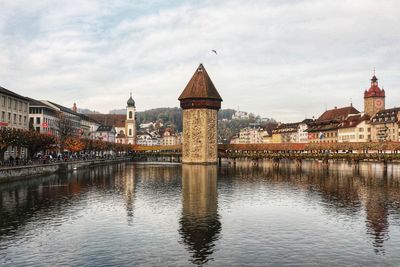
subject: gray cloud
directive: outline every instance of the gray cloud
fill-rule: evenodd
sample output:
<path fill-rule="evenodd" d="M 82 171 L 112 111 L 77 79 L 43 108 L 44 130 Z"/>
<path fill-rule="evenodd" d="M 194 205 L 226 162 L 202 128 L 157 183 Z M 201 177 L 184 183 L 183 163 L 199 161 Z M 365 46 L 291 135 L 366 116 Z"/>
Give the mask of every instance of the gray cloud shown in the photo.
<path fill-rule="evenodd" d="M 0 85 L 22 94 L 41 99 L 49 99 L 70 107 L 75 100 L 81 106 L 105 112 L 115 108 L 123 108 L 132 89 L 139 110 L 163 106 L 178 106 L 177 97 L 192 75 L 198 63 L 203 62 L 224 100 L 223 107 L 239 108 L 284 121 L 293 121 L 319 114 L 327 107 L 348 105 L 351 97 L 355 106 L 362 110 L 362 93 L 368 86 L 373 67 L 377 67 L 377 74 L 381 84 L 387 91 L 387 106 L 399 105 L 400 63 L 400 3 L 396 1 L 349 0 L 345 1 L 204 1 L 199 3 L 190 1 L 176 1 L 169 7 L 162 1 L 96 1 L 21 1 L 6 1 L 0 16 Z M 211 49 L 218 50 L 218 57 L 211 53 Z"/>

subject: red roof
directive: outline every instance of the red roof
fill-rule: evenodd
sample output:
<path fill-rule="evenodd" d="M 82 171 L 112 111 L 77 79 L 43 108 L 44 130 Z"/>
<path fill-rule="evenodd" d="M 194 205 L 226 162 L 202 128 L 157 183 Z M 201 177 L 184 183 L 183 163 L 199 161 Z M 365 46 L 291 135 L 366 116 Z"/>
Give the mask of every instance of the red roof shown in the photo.
<path fill-rule="evenodd" d="M 355 127 L 359 124 L 364 121 L 369 121 L 371 117 L 369 115 L 359 113 L 361 114 L 352 115 L 348 116 L 340 125 L 339 128 L 351 128 Z"/>
<path fill-rule="evenodd" d="M 364 94 L 364 98 L 371 97 L 385 97 L 385 90 L 380 88 L 378 85 L 378 80 L 376 76 L 374 75 L 371 80 L 371 87 L 367 90 L 365 90 Z"/>
<path fill-rule="evenodd" d="M 222 99 L 202 64 L 200 64 L 187 85 L 178 99 L 180 100 L 189 99 L 210 99 L 222 101 Z"/>
<path fill-rule="evenodd" d="M 87 114 L 87 116 L 99 122 L 103 125 L 110 125 L 116 127 L 125 127 L 125 125 L 126 115 L 120 114 Z"/>
<path fill-rule="evenodd" d="M 352 106 L 347 106 L 349 107 L 337 108 L 335 107 L 334 109 L 328 110 L 323 113 L 318 119 L 317 121 L 325 121 L 336 120 L 341 121 L 345 119 L 350 114 L 356 114 L 360 113 L 359 111 Z"/>

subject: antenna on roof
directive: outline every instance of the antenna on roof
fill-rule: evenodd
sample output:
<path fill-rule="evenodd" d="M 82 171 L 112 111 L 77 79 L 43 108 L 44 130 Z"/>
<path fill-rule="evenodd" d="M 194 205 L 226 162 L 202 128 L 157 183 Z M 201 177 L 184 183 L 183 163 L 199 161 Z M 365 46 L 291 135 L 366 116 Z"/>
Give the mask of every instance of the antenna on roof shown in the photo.
<path fill-rule="evenodd" d="M 351 97 L 350 99 L 350 106 L 352 107 L 353 106 L 352 99 Z"/>
<path fill-rule="evenodd" d="M 376 70 L 374 66 L 373 71 L 373 76 L 375 76 Z"/>

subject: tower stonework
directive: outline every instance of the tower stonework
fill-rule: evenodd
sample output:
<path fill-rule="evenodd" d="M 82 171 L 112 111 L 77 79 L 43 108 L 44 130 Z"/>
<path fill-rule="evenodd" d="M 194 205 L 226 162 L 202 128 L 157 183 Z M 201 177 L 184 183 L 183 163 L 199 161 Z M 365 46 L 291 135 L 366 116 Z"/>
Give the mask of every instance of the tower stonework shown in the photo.
<path fill-rule="evenodd" d="M 378 81 L 377 76 L 373 75 L 370 88 L 364 92 L 364 112 L 370 116 L 372 117 L 374 115 L 378 112 L 385 109 L 385 90 L 378 87 Z"/>
<path fill-rule="evenodd" d="M 218 111 L 221 107 L 222 99 L 211 80 L 202 64 L 201 63 L 182 93 L 179 98 L 180 104 L 183 111 L 183 131 L 182 160 L 183 163 L 199 164 L 217 164 L 217 133 Z"/>

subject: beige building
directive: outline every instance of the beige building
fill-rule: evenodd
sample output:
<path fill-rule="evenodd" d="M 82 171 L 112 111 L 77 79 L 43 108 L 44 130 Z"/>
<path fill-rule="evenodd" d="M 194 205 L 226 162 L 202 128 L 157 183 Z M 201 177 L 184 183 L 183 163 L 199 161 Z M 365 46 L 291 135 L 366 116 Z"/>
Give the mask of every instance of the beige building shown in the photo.
<path fill-rule="evenodd" d="M 179 139 L 178 135 L 174 134 L 170 129 L 167 129 L 163 134 L 161 142 L 161 145 L 167 146 L 174 145 L 178 145 L 179 143 Z"/>
<path fill-rule="evenodd" d="M 352 114 L 347 117 L 346 120 L 341 123 L 338 127 L 338 142 L 366 142 L 371 141 L 371 126 L 369 122 L 370 116 L 361 112 L 360 114 Z"/>
<path fill-rule="evenodd" d="M 12 128 L 14 129 L 29 130 L 29 101 L 28 99 L 9 90 L 2 87 L 0 87 L 0 127 Z M 24 157 L 26 152 L 25 148 L 19 151 L 17 147 L 9 147 L 5 153 L 5 159 L 7 159 L 11 156 L 15 157 L 20 156 Z M 20 153 L 20 155 L 17 154 Z"/>
<path fill-rule="evenodd" d="M 338 142 L 338 130 L 341 123 L 347 119 L 349 115 L 354 114 L 359 114 L 360 112 L 351 105 L 346 107 L 340 108 L 335 107 L 335 108 L 330 110 L 326 110 L 318 119 L 310 124 L 308 130 L 308 139 L 310 143 L 329 143 Z"/>
<path fill-rule="evenodd" d="M 371 137 L 372 135 L 372 141 L 400 141 L 399 137 L 400 133 L 399 131 L 400 113 L 400 108 L 394 108 L 392 109 L 388 109 L 380 111 L 374 115 L 371 119 L 372 132 Z"/>
<path fill-rule="evenodd" d="M 58 120 L 59 116 L 57 110 L 51 106 L 44 103 L 44 102 L 29 98 L 29 120 L 30 118 L 29 126 L 31 129 L 41 133 L 44 133 L 54 135 L 58 135 Z"/>

